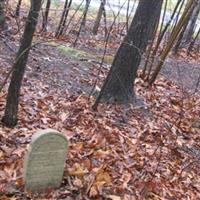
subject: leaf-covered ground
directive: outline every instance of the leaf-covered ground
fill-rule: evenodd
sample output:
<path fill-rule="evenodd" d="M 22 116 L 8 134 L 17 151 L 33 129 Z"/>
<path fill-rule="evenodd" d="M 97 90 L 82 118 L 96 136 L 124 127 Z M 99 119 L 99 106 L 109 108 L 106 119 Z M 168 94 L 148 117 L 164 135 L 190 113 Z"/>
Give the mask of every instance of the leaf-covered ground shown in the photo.
<path fill-rule="evenodd" d="M 80 50 L 74 50 L 62 45 L 69 46 L 74 42 L 76 36 L 73 32 L 57 41 L 41 43 L 31 50 L 21 93 L 19 112 L 19 124 L 13 129 L 9 129 L 0 124 L 0 200 L 47 199 L 85 200 L 92 199 L 125 200 L 159 199 L 164 200 L 195 200 L 200 199 L 200 129 L 195 128 L 198 124 L 194 123 L 200 118 L 200 97 L 198 91 L 199 55 L 194 54 L 192 60 L 186 59 L 186 53 L 182 52 L 179 58 L 171 56 L 166 63 L 161 76 L 151 88 L 147 88 L 140 76 L 139 71 L 135 89 L 138 100 L 137 104 L 129 107 L 114 105 L 99 104 L 98 112 L 94 112 L 91 108 L 94 102 L 94 97 L 89 98 L 89 94 L 95 82 L 100 87 L 108 72 L 110 64 L 122 37 L 113 29 L 108 46 L 108 52 L 105 57 L 106 63 L 99 69 L 100 58 L 104 50 L 103 26 L 101 27 L 98 35 L 93 37 L 91 33 L 81 35 L 77 45 Z M 25 192 L 22 177 L 23 171 L 23 159 L 31 139 L 32 134 L 38 129 L 53 128 L 58 130 L 68 137 L 70 143 L 63 180 L 60 188 L 33 195 Z M 1 84 L 11 68 L 19 42 L 20 34 L 14 34 L 24 26 L 24 20 L 22 16 L 17 28 L 15 19 L 8 18 L 11 34 L 0 38 L 0 78 Z M 0 94 L 0 117 L 3 116 L 8 84 Z M 52 32 L 42 36 L 38 33 L 34 41 L 52 40 Z M 188 92 L 184 89 L 191 89 L 192 93 Z M 88 24 L 93 24 L 92 20 Z"/>
<path fill-rule="evenodd" d="M 76 199 L 100 199 L 123 200 L 146 199 L 191 199 L 195 200 L 200 198 L 200 176 L 199 172 L 200 162 L 200 130 L 193 127 L 194 121 L 200 118 L 200 97 L 196 94 L 190 95 L 175 84 L 161 76 L 153 87 L 147 88 L 143 80 L 137 77 L 135 90 L 140 103 L 135 106 L 125 107 L 117 105 L 109 105 L 101 104 L 97 113 L 90 108 L 94 102 L 94 97 L 88 98 L 88 93 L 91 89 L 98 72 L 98 64 L 89 59 L 82 60 L 67 56 L 52 46 L 41 45 L 31 51 L 20 99 L 19 124 L 13 129 L 9 129 L 0 124 L 0 199 L 65 199 L 69 200 Z M 24 192 L 22 175 L 24 156 L 32 135 L 36 130 L 45 128 L 53 128 L 58 130 L 69 138 L 70 143 L 63 180 L 60 188 L 52 190 L 36 195 Z M 5 45 L 1 45 L 1 54 L 0 67 L 0 76 L 2 82 L 10 68 L 12 54 Z M 0 95 L 0 116 L 3 116 L 7 85 Z M 104 65 L 100 72 L 101 81 L 105 78 L 109 65 Z"/>

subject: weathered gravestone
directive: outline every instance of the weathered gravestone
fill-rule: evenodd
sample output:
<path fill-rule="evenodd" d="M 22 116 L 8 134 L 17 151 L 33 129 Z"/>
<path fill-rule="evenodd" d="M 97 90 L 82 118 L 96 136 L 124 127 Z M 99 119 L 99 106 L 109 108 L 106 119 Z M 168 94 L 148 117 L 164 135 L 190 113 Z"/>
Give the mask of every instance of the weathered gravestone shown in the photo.
<path fill-rule="evenodd" d="M 63 135 L 55 130 L 51 129 L 47 129 L 45 130 L 41 130 L 34 134 L 24 162 L 24 175 L 25 189 L 33 192 L 37 192 L 46 189 L 50 187 L 58 187 L 61 183 L 63 175 L 66 156 L 68 144 L 67 138 Z"/>

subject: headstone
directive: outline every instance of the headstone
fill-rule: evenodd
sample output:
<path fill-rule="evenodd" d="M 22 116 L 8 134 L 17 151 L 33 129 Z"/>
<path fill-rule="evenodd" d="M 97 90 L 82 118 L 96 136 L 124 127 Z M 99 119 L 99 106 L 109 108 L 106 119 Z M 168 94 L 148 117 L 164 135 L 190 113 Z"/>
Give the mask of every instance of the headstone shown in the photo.
<path fill-rule="evenodd" d="M 63 135 L 57 131 L 52 129 L 42 130 L 35 133 L 32 137 L 31 143 L 24 161 L 24 174 L 25 190 L 29 190 L 33 192 L 37 192 L 49 188 L 54 188 L 59 187 L 62 181 L 63 176 L 67 150 L 68 144 L 67 138 Z"/>

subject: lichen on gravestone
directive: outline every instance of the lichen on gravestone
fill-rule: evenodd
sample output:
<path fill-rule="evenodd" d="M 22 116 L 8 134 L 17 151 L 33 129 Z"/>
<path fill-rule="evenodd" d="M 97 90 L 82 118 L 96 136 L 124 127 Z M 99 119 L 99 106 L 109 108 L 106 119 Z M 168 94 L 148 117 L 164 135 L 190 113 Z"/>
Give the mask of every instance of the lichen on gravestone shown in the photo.
<path fill-rule="evenodd" d="M 29 190 L 33 192 L 37 192 L 49 188 L 54 188 L 59 187 L 62 181 L 68 145 L 68 141 L 66 137 L 62 134 L 55 130 L 51 129 L 47 129 L 36 132 L 32 137 L 31 143 L 28 150 L 24 163 L 24 174 L 25 190 Z"/>

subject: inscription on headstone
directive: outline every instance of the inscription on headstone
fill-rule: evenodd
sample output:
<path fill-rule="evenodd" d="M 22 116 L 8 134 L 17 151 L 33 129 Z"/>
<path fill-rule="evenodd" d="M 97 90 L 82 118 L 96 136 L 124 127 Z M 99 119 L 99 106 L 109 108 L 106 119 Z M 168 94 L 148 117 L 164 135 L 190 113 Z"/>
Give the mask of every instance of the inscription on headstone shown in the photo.
<path fill-rule="evenodd" d="M 57 131 L 52 129 L 47 129 L 45 130 L 41 130 L 34 134 L 24 162 L 24 173 L 25 189 L 34 192 L 38 191 L 43 190 L 50 187 L 58 187 L 61 183 L 63 175 L 66 156 L 68 144 L 67 138 L 63 135 Z"/>

